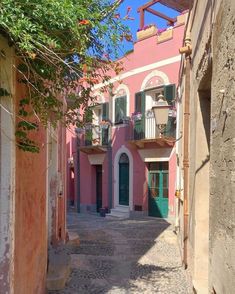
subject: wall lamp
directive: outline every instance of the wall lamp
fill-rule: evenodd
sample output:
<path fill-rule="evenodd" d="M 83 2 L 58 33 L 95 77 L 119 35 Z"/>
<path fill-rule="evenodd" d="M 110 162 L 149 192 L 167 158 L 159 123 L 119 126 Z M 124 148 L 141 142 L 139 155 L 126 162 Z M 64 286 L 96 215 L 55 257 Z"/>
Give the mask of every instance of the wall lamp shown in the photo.
<path fill-rule="evenodd" d="M 166 127 L 168 121 L 169 109 L 170 107 L 167 102 L 165 98 L 161 93 L 159 96 L 158 94 L 157 100 L 152 108 L 152 110 L 154 113 L 156 125 L 159 130 L 160 134 L 159 136 L 161 139 L 164 130 Z"/>

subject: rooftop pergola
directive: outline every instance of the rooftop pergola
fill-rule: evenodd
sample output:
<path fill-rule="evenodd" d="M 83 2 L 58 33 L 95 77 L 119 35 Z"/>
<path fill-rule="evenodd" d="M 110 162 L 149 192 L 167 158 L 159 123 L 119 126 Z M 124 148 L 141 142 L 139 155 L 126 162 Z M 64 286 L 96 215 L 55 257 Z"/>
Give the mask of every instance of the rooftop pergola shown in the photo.
<path fill-rule="evenodd" d="M 144 26 L 144 19 L 145 13 L 146 11 L 150 13 L 163 19 L 167 20 L 169 25 L 173 25 L 176 21 L 176 19 L 174 18 L 172 18 L 164 14 L 159 12 L 152 8 L 152 6 L 158 3 L 162 4 L 179 12 L 183 12 L 184 10 L 189 9 L 190 0 L 153 0 L 143 5 L 138 8 L 138 12 L 140 13 L 140 28 L 141 30 Z"/>

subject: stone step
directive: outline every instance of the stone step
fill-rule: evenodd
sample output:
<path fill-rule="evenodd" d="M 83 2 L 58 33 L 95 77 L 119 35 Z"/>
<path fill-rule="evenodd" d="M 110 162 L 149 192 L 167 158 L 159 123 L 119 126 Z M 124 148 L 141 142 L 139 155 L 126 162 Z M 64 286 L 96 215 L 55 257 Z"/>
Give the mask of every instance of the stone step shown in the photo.
<path fill-rule="evenodd" d="M 106 215 L 106 217 L 112 217 L 119 218 L 123 219 L 131 217 L 130 216 L 130 210 L 128 206 L 118 206 L 113 209 L 111 209 L 111 213 Z"/>
<path fill-rule="evenodd" d="M 65 284 L 70 274 L 71 270 L 71 259 L 70 257 L 63 248 L 59 248 L 54 249 L 50 249 L 49 252 L 49 260 L 47 278 L 46 285 L 47 283 L 47 290 L 52 291 L 58 290 L 62 290 L 65 286 Z"/>
<path fill-rule="evenodd" d="M 70 230 L 68 230 L 68 244 L 71 245 L 75 245 L 79 246 L 80 244 L 80 239 L 78 234 L 77 233 Z"/>

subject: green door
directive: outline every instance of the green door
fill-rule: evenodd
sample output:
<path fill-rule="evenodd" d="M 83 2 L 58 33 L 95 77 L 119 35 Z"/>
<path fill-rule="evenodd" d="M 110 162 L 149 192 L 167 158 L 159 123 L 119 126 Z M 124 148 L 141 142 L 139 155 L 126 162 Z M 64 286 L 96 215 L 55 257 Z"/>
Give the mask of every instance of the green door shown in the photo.
<path fill-rule="evenodd" d="M 129 204 L 129 161 L 128 156 L 124 153 L 120 156 L 119 163 L 119 204 L 128 206 Z"/>
<path fill-rule="evenodd" d="M 149 184 L 148 182 L 149 190 L 149 216 L 159 217 L 166 218 L 168 215 L 168 163 L 166 162 L 157 162 L 153 163 L 150 163 L 149 168 Z"/>

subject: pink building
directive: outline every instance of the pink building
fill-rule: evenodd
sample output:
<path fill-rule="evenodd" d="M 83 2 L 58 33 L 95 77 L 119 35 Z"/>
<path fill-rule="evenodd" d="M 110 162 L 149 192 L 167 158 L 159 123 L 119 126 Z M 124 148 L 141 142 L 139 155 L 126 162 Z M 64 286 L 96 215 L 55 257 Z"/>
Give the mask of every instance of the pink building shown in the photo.
<path fill-rule="evenodd" d="M 182 13 L 173 21 L 172 26 L 164 31 L 158 32 L 156 27 L 152 26 L 137 33 L 137 41 L 132 52 L 122 58 L 124 70 L 121 74 L 112 78 L 110 82 L 113 86 L 112 93 L 101 93 L 101 83 L 95 86 L 95 93 L 99 98 L 99 105 L 92 108 L 93 116 L 83 129 L 77 129 L 77 140 L 69 132 L 67 139 L 69 166 L 68 179 L 70 183 L 69 191 L 71 204 L 76 206 L 80 212 L 100 211 L 100 208 L 111 208 L 111 215 L 118 216 L 127 216 L 135 214 L 140 214 L 158 217 L 171 217 L 175 215 L 175 192 L 176 170 L 175 140 L 176 124 L 176 114 L 174 107 L 180 62 L 180 56 L 178 50 L 182 44 L 186 14 Z M 171 108 L 167 125 L 164 131 L 164 135 L 160 137 L 152 110 L 160 94 L 163 94 Z"/>

